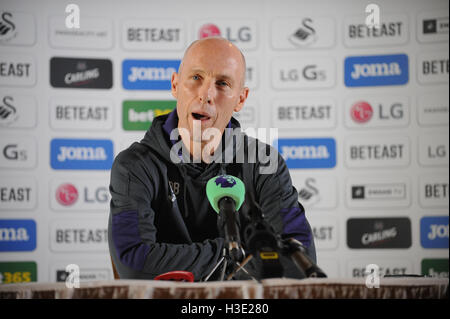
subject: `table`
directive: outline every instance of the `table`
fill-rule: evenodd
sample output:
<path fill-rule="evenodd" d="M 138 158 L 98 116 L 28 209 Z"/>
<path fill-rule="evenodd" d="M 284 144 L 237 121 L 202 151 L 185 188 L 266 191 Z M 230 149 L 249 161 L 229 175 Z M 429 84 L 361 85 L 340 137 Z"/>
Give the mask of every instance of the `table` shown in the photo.
<path fill-rule="evenodd" d="M 443 299 L 448 298 L 449 278 L 422 278 L 380 278 L 380 288 L 367 288 L 364 278 L 339 279 L 325 278 L 310 278 L 301 280 L 281 278 L 264 280 L 260 282 L 250 281 L 205 282 L 193 283 L 146 280 L 122 280 L 100 281 L 80 283 L 80 288 L 67 288 L 65 283 L 41 283 L 9 284 L 0 286 L 0 299 L 92 299 L 96 298 L 107 299 L 260 299 Z"/>

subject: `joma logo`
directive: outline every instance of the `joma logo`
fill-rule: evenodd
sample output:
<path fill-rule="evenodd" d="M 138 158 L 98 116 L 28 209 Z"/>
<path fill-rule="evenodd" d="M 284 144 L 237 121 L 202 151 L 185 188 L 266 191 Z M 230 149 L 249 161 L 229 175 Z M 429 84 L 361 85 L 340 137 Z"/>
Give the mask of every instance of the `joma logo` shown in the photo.
<path fill-rule="evenodd" d="M 395 62 L 390 63 L 386 63 L 364 64 L 355 64 L 353 72 L 351 74 L 352 79 L 358 79 L 361 77 L 367 77 L 390 76 L 396 76 L 402 74 L 399 64 Z"/>
<path fill-rule="evenodd" d="M 0 240 L 1 242 L 12 241 L 27 241 L 29 240 L 29 236 L 26 229 L 24 228 L 0 228 Z"/>

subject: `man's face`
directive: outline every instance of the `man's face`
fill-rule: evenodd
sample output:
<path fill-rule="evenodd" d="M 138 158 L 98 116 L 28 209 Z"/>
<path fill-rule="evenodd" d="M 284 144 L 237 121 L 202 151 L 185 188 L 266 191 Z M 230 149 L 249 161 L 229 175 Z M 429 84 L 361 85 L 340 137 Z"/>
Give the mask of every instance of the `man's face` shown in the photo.
<path fill-rule="evenodd" d="M 243 88 L 245 66 L 239 50 L 230 43 L 222 39 L 205 39 L 194 44 L 188 51 L 183 59 L 179 72 L 172 75 L 172 94 L 177 100 L 177 112 L 179 120 L 178 128 L 184 128 L 189 131 L 191 140 L 193 141 L 194 123 L 200 127 L 202 132 L 208 128 L 216 128 L 222 133 L 229 122 L 233 113 L 241 110 L 248 95 L 248 88 Z"/>

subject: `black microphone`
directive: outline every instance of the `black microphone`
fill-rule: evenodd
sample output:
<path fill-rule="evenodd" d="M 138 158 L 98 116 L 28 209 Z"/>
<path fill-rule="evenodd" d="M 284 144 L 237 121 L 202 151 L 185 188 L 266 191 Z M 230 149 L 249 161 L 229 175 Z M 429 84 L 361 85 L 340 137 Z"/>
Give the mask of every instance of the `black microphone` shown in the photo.
<path fill-rule="evenodd" d="M 244 253 L 241 244 L 239 232 L 239 220 L 237 213 L 243 202 L 245 197 L 245 187 L 243 183 L 239 178 L 229 175 L 220 175 L 209 180 L 206 187 L 206 192 L 208 199 L 215 211 L 219 214 L 218 219 L 218 224 L 225 229 L 225 239 L 228 249 L 230 257 L 236 262 L 241 262 L 244 257 Z"/>
<path fill-rule="evenodd" d="M 302 243 L 297 240 L 293 238 L 289 238 L 284 240 L 285 248 L 293 261 L 299 269 L 300 269 L 305 273 L 306 277 L 310 277 L 325 278 L 327 277 L 325 273 L 314 263 L 307 254 L 306 248 Z"/>
<path fill-rule="evenodd" d="M 246 203 L 249 208 L 249 213 L 251 220 L 244 231 L 244 241 L 248 252 L 256 258 L 257 266 L 261 271 L 259 275 L 261 279 L 282 277 L 284 272 L 283 266 L 280 259 L 281 247 L 278 235 L 275 232 L 272 226 L 264 220 L 264 216 L 261 207 L 256 201 L 253 192 L 247 192 L 246 195 L 248 197 Z"/>

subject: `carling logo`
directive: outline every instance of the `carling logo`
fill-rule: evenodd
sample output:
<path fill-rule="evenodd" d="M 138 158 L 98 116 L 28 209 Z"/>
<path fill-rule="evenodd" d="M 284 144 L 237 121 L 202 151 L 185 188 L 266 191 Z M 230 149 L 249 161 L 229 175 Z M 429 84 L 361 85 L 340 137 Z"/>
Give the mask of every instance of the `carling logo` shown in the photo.
<path fill-rule="evenodd" d="M 33 251 L 36 247 L 36 224 L 34 220 L 28 219 L 0 219 L 0 252 L 28 251 Z"/>
<path fill-rule="evenodd" d="M 50 81 L 52 86 L 56 88 L 71 88 L 94 89 L 110 89 L 113 84 L 113 78 L 112 61 L 107 59 L 70 58 L 60 57 L 53 57 L 50 61 Z"/>
<path fill-rule="evenodd" d="M 420 222 L 420 233 L 421 243 L 422 247 L 427 248 L 436 248 L 449 249 L 449 216 L 438 216 L 436 217 L 423 217 Z"/>
<path fill-rule="evenodd" d="M 285 160 L 288 168 L 306 169 L 317 168 L 332 168 L 336 166 L 336 141 L 332 138 L 319 138 L 297 139 L 282 139 L 277 140 L 278 146 L 278 150 Z"/>
<path fill-rule="evenodd" d="M 405 84 L 409 81 L 408 56 L 404 54 L 398 54 L 396 55 L 359 56 L 349 57 L 345 58 L 345 86 L 350 87 L 378 86 L 401 85 Z"/>
<path fill-rule="evenodd" d="M 50 149 L 51 167 L 55 169 L 92 170 L 108 170 L 111 168 L 113 160 L 113 144 L 111 140 L 78 139 L 52 139 Z"/>
<path fill-rule="evenodd" d="M 122 80 L 123 88 L 129 90 L 171 90 L 171 75 L 178 70 L 180 64 L 180 60 L 124 60 L 122 64 Z"/>
<path fill-rule="evenodd" d="M 411 222 L 409 218 L 401 217 L 396 218 L 351 218 L 347 220 L 347 244 L 349 248 L 356 249 L 380 249 L 403 248 L 408 248 L 412 245 Z"/>

